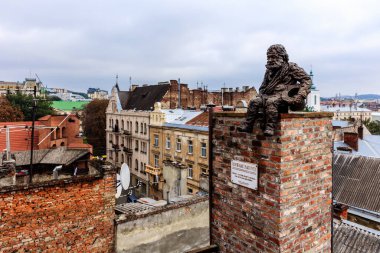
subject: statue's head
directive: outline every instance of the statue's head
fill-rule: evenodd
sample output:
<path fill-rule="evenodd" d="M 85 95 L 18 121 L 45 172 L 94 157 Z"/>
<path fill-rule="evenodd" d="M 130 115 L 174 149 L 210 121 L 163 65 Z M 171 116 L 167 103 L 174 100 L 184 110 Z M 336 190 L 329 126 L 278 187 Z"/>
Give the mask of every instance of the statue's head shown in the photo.
<path fill-rule="evenodd" d="M 288 55 L 284 46 L 280 44 L 276 44 L 271 46 L 270 46 L 267 51 L 267 66 L 266 64 L 267 69 L 274 70 L 278 69 L 282 67 L 284 63 L 287 63 L 289 59 Z"/>

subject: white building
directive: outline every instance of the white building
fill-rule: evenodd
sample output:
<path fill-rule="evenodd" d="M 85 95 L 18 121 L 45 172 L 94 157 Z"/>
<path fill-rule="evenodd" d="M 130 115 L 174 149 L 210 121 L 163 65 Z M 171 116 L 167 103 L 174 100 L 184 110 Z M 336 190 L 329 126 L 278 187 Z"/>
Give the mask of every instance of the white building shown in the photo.
<path fill-rule="evenodd" d="M 320 93 L 318 89 L 317 91 L 315 84 L 314 86 L 313 77 L 313 73 L 314 72 L 310 71 L 310 75 L 312 82 L 311 92 L 309 94 L 307 98 L 307 107 L 313 111 L 317 112 L 321 111 L 320 100 Z"/>

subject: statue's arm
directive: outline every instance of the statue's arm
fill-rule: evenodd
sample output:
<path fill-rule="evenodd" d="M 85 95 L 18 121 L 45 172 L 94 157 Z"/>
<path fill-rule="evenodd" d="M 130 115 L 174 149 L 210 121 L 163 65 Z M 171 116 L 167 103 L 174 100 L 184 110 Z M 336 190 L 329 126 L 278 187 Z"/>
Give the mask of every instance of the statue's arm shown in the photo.
<path fill-rule="evenodd" d="M 298 94 L 299 95 L 303 97 L 305 99 L 310 92 L 312 82 L 310 77 L 304 70 L 304 69 L 294 64 L 292 74 L 296 81 L 299 82 L 300 86 L 300 88 Z"/>

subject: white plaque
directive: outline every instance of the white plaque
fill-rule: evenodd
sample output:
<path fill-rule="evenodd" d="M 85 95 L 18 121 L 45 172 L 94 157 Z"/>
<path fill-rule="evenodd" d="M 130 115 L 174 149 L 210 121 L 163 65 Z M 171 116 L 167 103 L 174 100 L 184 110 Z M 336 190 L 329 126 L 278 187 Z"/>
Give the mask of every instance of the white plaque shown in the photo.
<path fill-rule="evenodd" d="M 249 163 L 236 160 L 232 160 L 231 163 L 231 182 L 249 188 L 256 190 L 258 189 L 258 168 L 257 164 Z"/>

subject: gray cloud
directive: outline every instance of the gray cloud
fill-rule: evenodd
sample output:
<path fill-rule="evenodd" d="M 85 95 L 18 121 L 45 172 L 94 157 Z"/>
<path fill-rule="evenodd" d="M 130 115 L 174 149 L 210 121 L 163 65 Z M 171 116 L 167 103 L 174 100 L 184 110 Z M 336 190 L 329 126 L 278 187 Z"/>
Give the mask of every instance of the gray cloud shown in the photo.
<path fill-rule="evenodd" d="M 281 43 L 285 45 L 292 61 L 296 62 L 308 72 L 313 64 L 315 82 L 323 95 L 363 93 L 380 93 L 379 82 L 380 33 L 379 4 L 375 1 L 296 1 L 227 1 L 176 1 L 172 0 L 154 1 L 16 1 L 1 3 L 2 14 L 0 18 L 0 80 L 20 80 L 32 73 L 38 73 L 45 84 L 51 87 L 63 86 L 70 89 L 85 90 L 90 86 L 110 89 L 114 83 L 115 75 L 119 74 L 121 83 L 126 90 L 129 76 L 133 77 L 133 82 L 154 84 L 160 81 L 179 78 L 193 87 L 201 81 L 212 89 L 219 89 L 225 81 L 227 86 L 253 85 L 258 88 L 263 78 L 266 48 L 273 43 Z"/>

